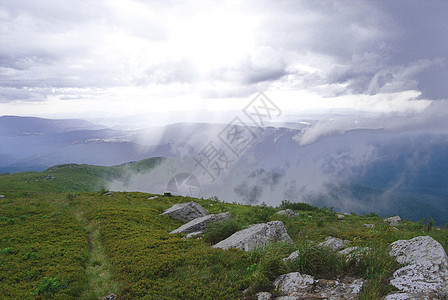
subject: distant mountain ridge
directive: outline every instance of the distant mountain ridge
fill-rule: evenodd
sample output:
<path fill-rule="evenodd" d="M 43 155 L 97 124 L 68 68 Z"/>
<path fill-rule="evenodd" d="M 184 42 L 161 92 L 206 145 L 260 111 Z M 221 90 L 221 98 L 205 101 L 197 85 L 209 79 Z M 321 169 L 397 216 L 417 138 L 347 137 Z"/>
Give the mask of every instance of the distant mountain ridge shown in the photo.
<path fill-rule="evenodd" d="M 157 174 L 131 176 L 127 182 L 114 182 L 113 188 L 120 190 L 135 190 L 147 192 L 162 192 L 169 179 L 177 173 L 193 173 L 201 183 L 203 195 L 207 197 L 215 195 L 224 200 L 255 204 L 265 203 L 276 206 L 283 200 L 307 202 L 364 213 L 374 210 L 384 215 L 393 212 L 414 220 L 430 217 L 431 213 L 440 222 L 448 222 L 448 184 L 448 134 L 428 131 L 396 132 L 378 129 L 358 129 L 325 136 L 304 146 L 298 143 L 310 124 L 287 127 L 249 127 L 254 136 L 240 154 L 235 154 L 223 141 L 227 136 L 227 124 L 181 123 L 131 131 L 120 131 L 78 120 L 52 120 L 12 117 L 2 117 L 0 124 L 0 172 L 41 171 L 55 165 L 69 163 L 111 166 L 152 157 L 166 157 L 173 158 L 168 165 L 160 167 Z M 220 161 L 207 161 L 206 152 L 214 149 L 221 154 Z M 215 178 L 213 182 L 208 173 L 197 164 L 198 159 L 206 160 Z M 26 131 L 31 132 L 35 127 L 43 134 L 21 134 Z M 238 125 L 235 132 L 245 131 L 244 127 Z M 14 130 L 13 124 L 23 123 Z"/>
<path fill-rule="evenodd" d="M 7 116 L 0 116 L 0 134 L 52 134 L 78 130 L 92 130 L 105 129 L 105 126 L 97 125 L 85 120 L 77 119 L 49 119 L 33 117 Z"/>

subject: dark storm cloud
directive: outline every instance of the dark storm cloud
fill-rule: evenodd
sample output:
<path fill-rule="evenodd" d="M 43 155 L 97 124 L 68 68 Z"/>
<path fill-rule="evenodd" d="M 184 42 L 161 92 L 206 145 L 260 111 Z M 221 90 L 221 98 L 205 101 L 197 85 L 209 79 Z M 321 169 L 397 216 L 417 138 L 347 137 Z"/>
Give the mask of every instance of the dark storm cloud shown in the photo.
<path fill-rule="evenodd" d="M 389 52 L 391 64 L 400 65 L 408 65 L 423 60 L 435 61 L 431 65 L 415 73 L 413 77 L 416 83 L 416 88 L 423 92 L 422 97 L 432 99 L 446 99 L 448 94 L 448 87 L 445 83 L 448 79 L 447 61 L 448 57 L 448 22 L 446 16 L 448 12 L 448 2 L 439 0 L 429 1 L 406 1 L 402 0 L 394 1 L 376 1 L 375 5 L 394 20 L 394 38 L 389 41 L 392 50 Z"/>

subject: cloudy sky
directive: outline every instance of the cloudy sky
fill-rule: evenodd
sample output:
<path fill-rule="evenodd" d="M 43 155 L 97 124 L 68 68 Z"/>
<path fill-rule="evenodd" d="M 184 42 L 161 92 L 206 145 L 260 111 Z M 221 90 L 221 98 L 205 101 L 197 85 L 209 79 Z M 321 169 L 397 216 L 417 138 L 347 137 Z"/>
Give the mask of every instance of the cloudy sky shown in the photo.
<path fill-rule="evenodd" d="M 306 1 L 198 1 L 77 0 L 0 0 L 0 115 L 21 115 L 74 117 L 119 116 L 151 112 L 239 110 L 258 92 L 263 91 L 287 114 L 322 111 L 353 110 L 382 113 L 421 111 L 448 98 L 448 0 Z"/>

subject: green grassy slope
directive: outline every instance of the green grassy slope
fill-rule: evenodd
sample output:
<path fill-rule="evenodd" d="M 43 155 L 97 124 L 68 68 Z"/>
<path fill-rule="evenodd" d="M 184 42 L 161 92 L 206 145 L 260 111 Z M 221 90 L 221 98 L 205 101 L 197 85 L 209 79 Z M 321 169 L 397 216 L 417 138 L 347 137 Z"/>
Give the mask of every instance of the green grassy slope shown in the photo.
<path fill-rule="evenodd" d="M 147 172 L 154 168 L 158 164 L 166 159 L 156 157 L 132 163 L 109 167 L 88 165 L 68 164 L 54 166 L 42 172 L 25 172 L 0 175 L 0 193 L 10 193 L 14 194 L 26 192 L 35 192 L 40 193 L 45 192 L 95 191 L 107 185 L 107 183 L 113 180 L 120 180 L 124 181 L 130 176 L 129 173 L 132 172 L 135 174 Z"/>
<path fill-rule="evenodd" d="M 110 195 L 93 190 L 102 188 L 102 180 L 124 175 L 123 170 L 131 165 L 107 168 L 88 166 L 67 165 L 54 167 L 42 173 L 25 173 L 0 176 L 0 193 L 8 196 L 0 201 L 0 289 L 2 299 L 98 299 L 113 292 L 121 299 L 240 299 L 253 295 L 258 291 L 272 291 L 272 280 L 282 273 L 298 271 L 320 278 L 334 279 L 346 276 L 360 277 L 368 280 L 360 299 L 378 299 L 392 289 L 387 280 L 399 266 L 387 255 L 386 248 L 391 242 L 421 235 L 430 235 L 448 249 L 448 230 L 429 227 L 422 223 L 404 221 L 394 228 L 386 225 L 381 218 L 372 213 L 365 216 L 347 215 L 341 221 L 330 209 L 320 209 L 307 205 L 282 205 L 295 209 L 298 214 L 294 219 L 274 214 L 281 208 L 224 203 L 216 199 L 198 199 L 160 196 L 156 199 L 148 200 L 153 195 L 144 193 L 114 192 Z M 210 247 L 213 243 L 237 230 L 256 223 L 266 222 L 272 220 L 282 220 L 295 245 L 277 244 L 248 253 L 237 250 L 224 251 Z M 212 213 L 230 212 L 234 220 L 211 227 L 203 238 L 184 240 L 181 235 L 169 235 L 170 231 L 180 226 L 181 222 L 159 214 L 164 210 L 179 202 L 193 201 L 197 201 Z M 315 246 L 329 235 L 351 241 L 349 246 L 372 247 L 368 255 L 359 261 L 347 262 L 343 257 Z M 296 249 L 300 249 L 301 259 L 294 263 L 285 263 L 282 259 Z M 137 164 L 133 166 L 141 171 L 151 168 L 157 160 Z M 375 224 L 375 228 L 364 228 L 362 224 Z M 244 296 L 242 291 L 247 289 L 248 293 Z"/>

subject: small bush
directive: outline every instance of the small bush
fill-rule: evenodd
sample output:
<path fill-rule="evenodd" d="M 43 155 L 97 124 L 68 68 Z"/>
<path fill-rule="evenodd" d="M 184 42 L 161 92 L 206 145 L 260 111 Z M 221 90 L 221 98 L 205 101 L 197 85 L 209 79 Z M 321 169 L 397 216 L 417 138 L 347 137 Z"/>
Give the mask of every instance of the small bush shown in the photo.
<path fill-rule="evenodd" d="M 427 223 L 426 230 L 427 232 L 431 232 L 432 229 L 434 224 L 434 220 L 431 216 L 431 218 L 429 218 Z"/>
<path fill-rule="evenodd" d="M 98 194 L 101 196 L 101 195 L 105 195 L 105 194 L 109 193 L 109 190 L 103 187 L 99 190 Z"/>
<path fill-rule="evenodd" d="M 288 209 L 300 211 L 315 211 L 319 210 L 319 208 L 314 206 L 307 203 L 302 203 L 300 202 L 294 203 L 287 200 L 283 200 L 280 206 L 281 209 Z"/>
<path fill-rule="evenodd" d="M 34 252 L 27 252 L 24 257 L 27 261 L 28 260 L 32 259 L 36 257 L 36 253 Z"/>
<path fill-rule="evenodd" d="M 69 201 L 69 202 L 74 200 L 76 197 L 76 195 L 72 193 L 68 193 L 66 197 L 67 201 Z"/>
<path fill-rule="evenodd" d="M 322 216 L 318 216 L 316 222 L 318 227 L 323 227 L 324 225 L 324 218 Z"/>
<path fill-rule="evenodd" d="M 291 263 L 290 262 L 291 273 L 293 271 L 311 275 L 317 278 L 333 279 L 337 278 L 338 274 L 341 274 L 345 263 L 345 259 L 341 258 L 337 253 L 324 247 L 320 247 L 316 244 L 304 244 L 298 248 L 300 254 L 298 259 Z"/>
<path fill-rule="evenodd" d="M 54 293 L 62 289 L 66 288 L 66 284 L 63 280 L 62 282 L 57 279 L 52 277 L 49 278 L 45 276 L 43 280 L 32 294 L 33 295 L 39 295 L 45 292 L 52 293 Z"/>
<path fill-rule="evenodd" d="M 289 243 L 280 242 L 278 243 L 271 244 L 264 248 L 257 248 L 249 254 L 252 264 L 247 269 L 247 275 L 249 278 L 250 283 L 249 288 L 249 294 L 254 294 L 260 291 L 264 290 L 264 291 L 272 289 L 272 281 L 278 276 L 287 272 L 287 266 L 283 260 L 284 257 L 286 257 L 295 250 L 294 245 Z"/>
<path fill-rule="evenodd" d="M 204 234 L 204 238 L 207 242 L 211 244 L 215 244 L 225 239 L 230 236 L 234 233 L 242 229 L 242 225 L 236 220 L 227 220 L 213 223 L 206 229 Z"/>
<path fill-rule="evenodd" d="M 277 211 L 272 207 L 268 206 L 264 203 L 262 203 L 262 204 L 258 206 L 254 206 L 252 210 L 251 211 L 251 216 L 250 214 L 252 223 L 263 223 L 268 222 L 270 221 L 270 217 L 274 215 Z"/>
<path fill-rule="evenodd" d="M 0 250 L 0 254 L 13 254 L 15 252 L 13 247 L 9 247 L 1 249 Z"/>
<path fill-rule="evenodd" d="M 370 214 L 365 214 L 365 217 L 372 218 L 380 218 L 376 213 L 372 211 L 373 212 L 368 213 Z"/>

